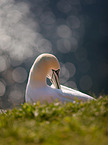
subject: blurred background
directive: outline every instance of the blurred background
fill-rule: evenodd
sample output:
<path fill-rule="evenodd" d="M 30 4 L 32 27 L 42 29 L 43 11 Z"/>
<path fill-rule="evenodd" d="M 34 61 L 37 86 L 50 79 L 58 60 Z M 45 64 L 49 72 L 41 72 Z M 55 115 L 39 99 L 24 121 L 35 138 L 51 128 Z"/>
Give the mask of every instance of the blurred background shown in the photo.
<path fill-rule="evenodd" d="M 24 102 L 24 94 L 28 76 L 29 71 L 32 64 L 36 57 L 40 54 L 46 52 L 54 54 L 59 59 L 61 67 L 60 79 L 60 83 L 62 84 L 81 91 L 90 95 L 94 94 L 98 97 L 103 94 L 108 94 L 108 88 L 107 90 L 108 82 L 108 23 L 108 0 L 43 0 L 0 0 L 0 108 L 9 108 L 20 104 Z"/>

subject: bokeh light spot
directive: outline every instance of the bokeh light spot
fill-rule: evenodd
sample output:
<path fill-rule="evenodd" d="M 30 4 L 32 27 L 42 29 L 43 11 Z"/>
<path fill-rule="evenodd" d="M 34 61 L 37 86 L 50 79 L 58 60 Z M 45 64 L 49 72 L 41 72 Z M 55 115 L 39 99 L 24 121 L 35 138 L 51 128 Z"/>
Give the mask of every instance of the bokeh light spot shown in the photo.
<path fill-rule="evenodd" d="M 72 33 L 69 27 L 65 25 L 60 25 L 57 29 L 57 34 L 62 38 L 70 38 L 71 37 L 71 33 Z"/>
<path fill-rule="evenodd" d="M 27 78 L 27 72 L 24 68 L 20 67 L 16 68 L 15 68 L 12 73 L 13 80 L 18 83 L 23 83 Z"/>
<path fill-rule="evenodd" d="M 68 70 L 65 66 L 64 64 L 60 63 L 61 68 L 60 75 L 60 83 L 64 84 L 62 83 L 64 83 L 69 79 L 70 75 L 69 71 Z"/>
<path fill-rule="evenodd" d="M 8 101 L 12 103 L 14 105 L 16 105 L 21 104 L 24 98 L 23 97 L 23 93 L 18 89 L 14 89 L 16 90 L 12 90 L 9 95 Z"/>
<path fill-rule="evenodd" d="M 6 87 L 4 83 L 0 81 L 0 96 L 3 96 L 5 94 L 6 88 Z"/>
<path fill-rule="evenodd" d="M 60 0 L 57 4 L 57 6 L 58 10 L 64 13 L 69 13 L 67 12 L 71 11 L 72 7 L 70 1 L 68 0 Z"/>
<path fill-rule="evenodd" d="M 75 82 L 73 81 L 69 81 L 65 83 L 66 86 L 72 88 L 72 89 L 76 89 L 77 91 L 77 86 Z"/>
<path fill-rule="evenodd" d="M 59 39 L 57 42 L 57 47 L 58 51 L 60 51 L 62 53 L 67 53 L 71 51 L 71 42 L 67 39 Z"/>
<path fill-rule="evenodd" d="M 1 72 L 7 69 L 7 61 L 5 57 L 6 56 L 0 56 L 0 72 Z"/>
<path fill-rule="evenodd" d="M 18 60 L 11 59 L 11 62 L 10 62 L 13 67 L 21 65 L 22 61 Z"/>
<path fill-rule="evenodd" d="M 73 77 L 75 75 L 76 71 L 75 65 L 69 62 L 68 62 L 64 64 L 67 69 L 68 69 L 70 76 L 71 77 Z"/>

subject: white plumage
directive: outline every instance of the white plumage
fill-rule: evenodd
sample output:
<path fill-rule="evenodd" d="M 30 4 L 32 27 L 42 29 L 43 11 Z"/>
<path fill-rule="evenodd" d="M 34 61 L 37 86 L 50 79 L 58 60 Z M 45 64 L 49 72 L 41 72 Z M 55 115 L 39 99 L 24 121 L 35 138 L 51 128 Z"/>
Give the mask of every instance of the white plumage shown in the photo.
<path fill-rule="evenodd" d="M 33 65 L 30 71 L 27 85 L 26 90 L 25 97 L 25 101 L 28 103 L 35 103 L 38 101 L 42 104 L 47 103 L 45 102 L 49 103 L 53 102 L 56 100 L 63 102 L 72 102 L 76 100 L 74 99 L 85 101 L 94 99 L 94 98 L 88 95 L 76 90 L 70 88 L 62 85 L 60 85 L 59 80 L 59 73 L 60 67 L 59 62 L 55 56 L 54 55 L 45 53 L 46 54 L 40 54 L 42 55 L 38 56 Z M 53 85 L 52 86 L 48 86 L 46 82 L 46 80 L 47 76 L 51 80 Z"/>

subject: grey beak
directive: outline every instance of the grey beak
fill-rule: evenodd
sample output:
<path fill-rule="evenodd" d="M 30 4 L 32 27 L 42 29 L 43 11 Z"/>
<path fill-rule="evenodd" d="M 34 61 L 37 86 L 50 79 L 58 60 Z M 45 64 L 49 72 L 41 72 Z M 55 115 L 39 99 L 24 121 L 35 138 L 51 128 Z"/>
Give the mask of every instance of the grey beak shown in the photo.
<path fill-rule="evenodd" d="M 60 69 L 56 70 L 52 70 L 52 74 L 51 79 L 50 79 L 52 83 L 55 87 L 55 88 L 60 89 L 59 74 L 60 70 Z"/>

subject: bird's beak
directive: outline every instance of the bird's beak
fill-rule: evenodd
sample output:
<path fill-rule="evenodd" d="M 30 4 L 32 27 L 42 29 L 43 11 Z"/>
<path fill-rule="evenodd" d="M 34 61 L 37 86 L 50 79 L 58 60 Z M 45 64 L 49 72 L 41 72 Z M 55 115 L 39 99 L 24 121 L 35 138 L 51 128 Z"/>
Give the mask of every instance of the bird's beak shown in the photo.
<path fill-rule="evenodd" d="M 55 88 L 60 89 L 60 88 L 59 75 L 60 69 L 56 70 L 52 70 L 52 72 L 50 80 L 54 86 Z"/>

